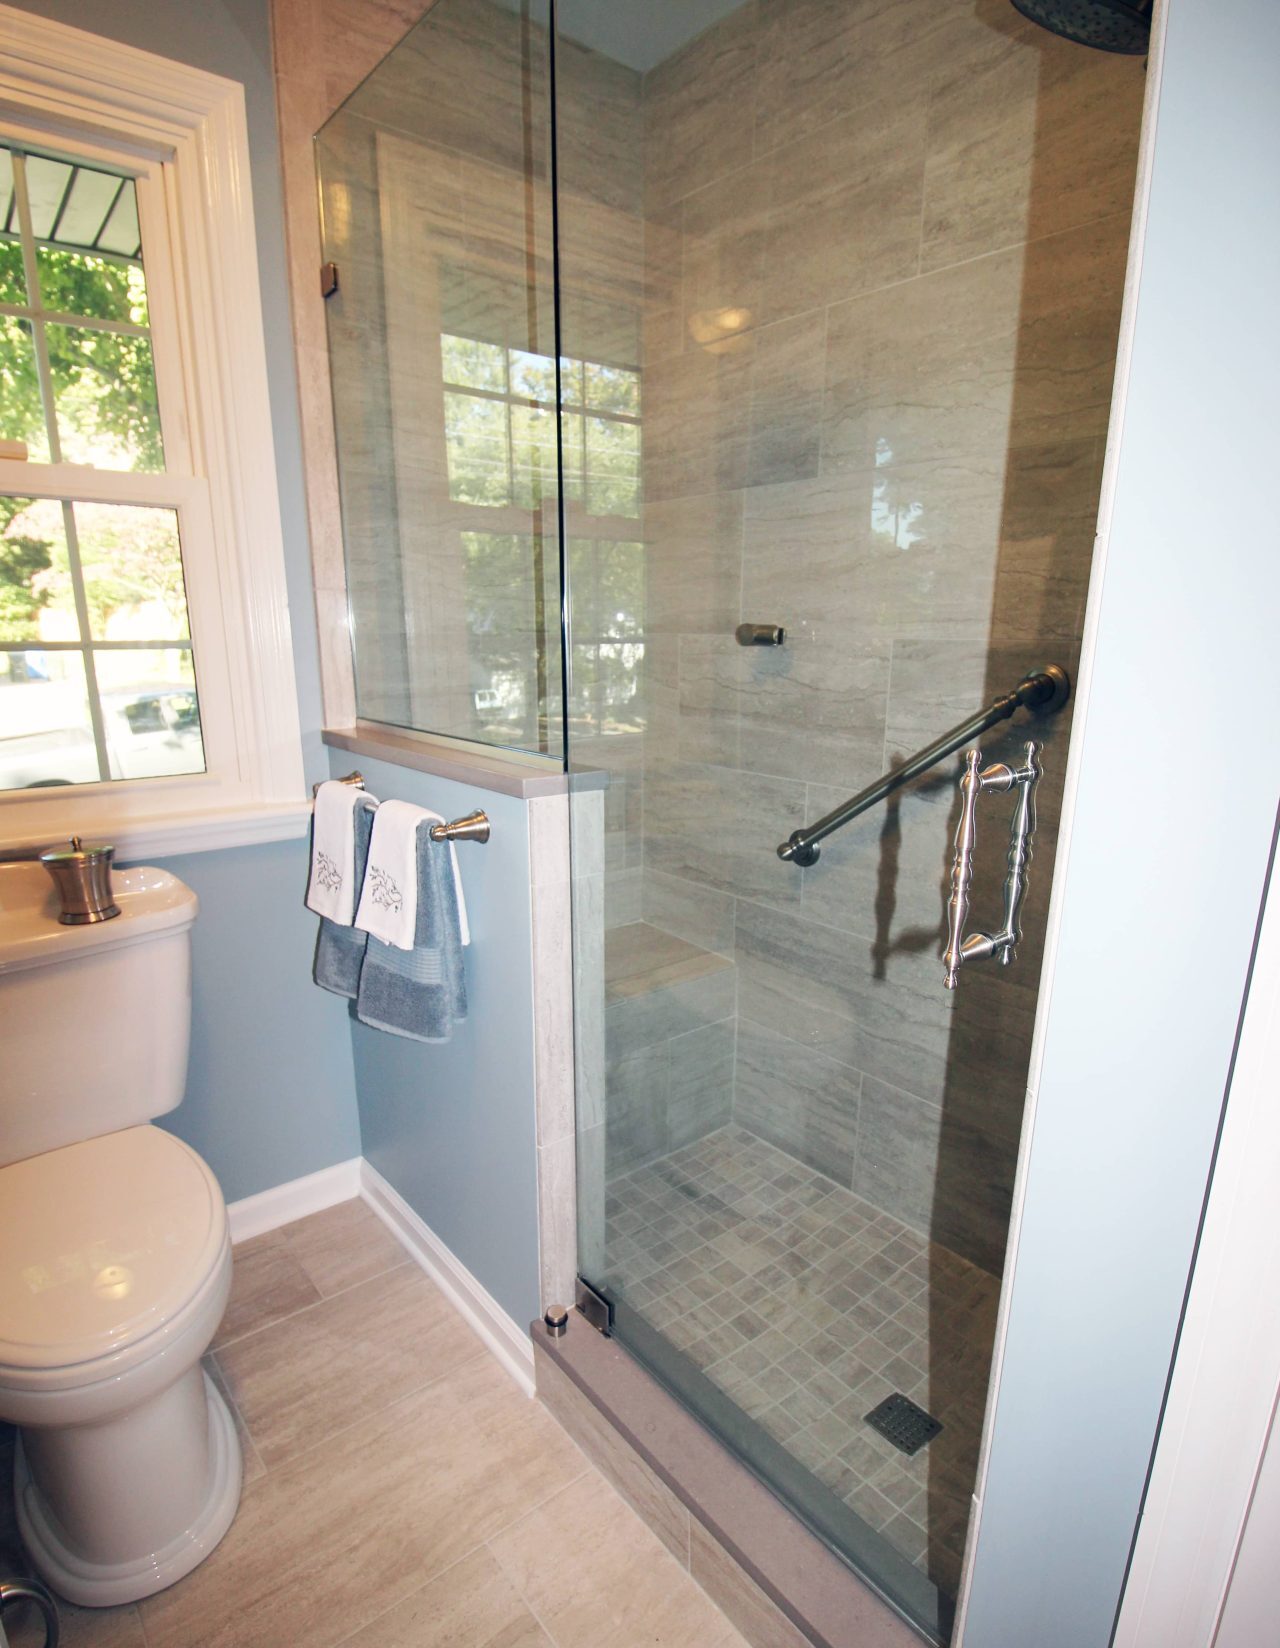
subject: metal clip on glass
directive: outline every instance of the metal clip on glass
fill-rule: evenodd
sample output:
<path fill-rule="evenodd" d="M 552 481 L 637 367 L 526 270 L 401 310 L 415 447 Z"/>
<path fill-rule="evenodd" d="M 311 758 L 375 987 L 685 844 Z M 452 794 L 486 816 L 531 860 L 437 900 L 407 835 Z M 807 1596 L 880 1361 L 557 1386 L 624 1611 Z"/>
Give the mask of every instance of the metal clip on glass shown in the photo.
<path fill-rule="evenodd" d="M 1015 960 L 1016 947 L 1021 937 L 1020 920 L 1035 827 L 1034 788 L 1041 772 L 1037 758 L 1039 746 L 1034 742 L 1026 743 L 1024 765 L 1013 769 L 1002 763 L 981 771 L 982 753 L 976 746 L 966 752 L 964 773 L 960 780 L 961 814 L 957 828 L 948 915 L 949 937 L 944 956 L 946 989 L 956 988 L 960 966 L 966 961 L 993 956 L 1004 966 Z M 1004 895 L 1004 926 L 998 934 L 976 933 L 965 936 L 964 929 L 968 919 L 976 832 L 976 805 L 981 792 L 1006 793 L 1016 788 L 1019 795 L 1012 819 Z"/>

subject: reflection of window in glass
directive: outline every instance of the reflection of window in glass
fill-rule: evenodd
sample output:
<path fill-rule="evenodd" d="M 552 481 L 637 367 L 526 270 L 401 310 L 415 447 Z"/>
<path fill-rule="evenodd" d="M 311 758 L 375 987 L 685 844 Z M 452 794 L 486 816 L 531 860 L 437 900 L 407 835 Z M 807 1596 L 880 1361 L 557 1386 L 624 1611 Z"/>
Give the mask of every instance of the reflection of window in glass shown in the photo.
<path fill-rule="evenodd" d="M 493 507 L 535 508 L 558 494 L 556 361 L 551 357 L 447 333 L 441 338 L 450 498 L 456 502 Z M 638 517 L 640 502 L 640 417 L 639 372 L 633 368 L 566 359 L 560 361 L 564 483 L 565 500 L 582 505 L 589 516 Z"/>
<path fill-rule="evenodd" d="M 909 549 L 926 536 L 919 526 L 924 514 L 924 505 L 912 494 L 904 492 L 901 485 L 891 472 L 886 471 L 873 483 L 871 504 L 870 523 L 874 533 L 889 538 L 898 549 Z"/>
<path fill-rule="evenodd" d="M 25 448 L 32 495 L 0 494 L 0 790 L 202 772 L 205 768 L 176 506 L 81 501 L 75 472 L 42 469 L 43 465 L 71 465 L 161 477 L 165 472 L 135 181 L 129 176 L 12 147 L 0 147 L 0 434 Z M 54 495 L 39 496 L 47 475 Z"/>
<path fill-rule="evenodd" d="M 644 657 L 644 551 L 641 542 L 574 537 L 568 542 L 569 573 L 574 603 L 570 712 L 571 724 L 577 731 L 598 734 L 634 733 L 643 730 L 643 708 L 640 698 L 641 670 Z"/>
<path fill-rule="evenodd" d="M 529 574 L 536 560 L 536 546 L 530 533 L 496 533 L 466 531 L 460 535 L 463 548 L 472 696 L 477 735 L 490 742 L 509 745 L 537 734 L 530 720 L 538 714 L 543 684 L 539 681 L 541 628 L 535 583 Z"/>

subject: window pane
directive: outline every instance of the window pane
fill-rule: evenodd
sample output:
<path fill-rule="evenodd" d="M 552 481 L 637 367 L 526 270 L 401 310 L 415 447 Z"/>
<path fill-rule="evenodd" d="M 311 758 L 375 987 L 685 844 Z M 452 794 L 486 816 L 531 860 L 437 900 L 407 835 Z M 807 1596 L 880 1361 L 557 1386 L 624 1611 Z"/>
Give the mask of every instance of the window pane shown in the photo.
<path fill-rule="evenodd" d="M 83 659 L 77 652 L 47 652 L 36 649 L 14 653 L 0 653 L 0 790 L 94 782 L 100 777 L 88 706 Z"/>
<path fill-rule="evenodd" d="M 35 500 L 0 495 L 0 642 L 80 640 L 70 579 L 62 504 L 55 500 Z"/>
<path fill-rule="evenodd" d="M 633 370 L 588 362 L 585 367 L 586 404 L 596 410 L 620 412 L 639 415 L 639 373 Z"/>
<path fill-rule="evenodd" d="M 59 434 L 64 461 L 111 469 L 157 472 L 164 466 L 151 346 L 145 337 L 54 325 L 46 327 L 54 385 Z"/>
<path fill-rule="evenodd" d="M 581 405 L 583 396 L 583 367 L 581 362 L 566 358 L 561 358 L 561 394 L 564 404 Z"/>
<path fill-rule="evenodd" d="M 503 394 L 506 388 L 506 351 L 504 347 L 464 337 L 443 335 L 441 339 L 444 378 L 448 382 Z"/>
<path fill-rule="evenodd" d="M 21 304 L 26 302 L 26 291 L 21 250 L 17 237 L 16 213 L 14 206 L 13 164 L 10 151 L 0 146 L 0 302 Z"/>
<path fill-rule="evenodd" d="M 205 766 L 192 658 L 189 648 L 172 648 L 93 651 L 112 777 L 129 779 L 202 772 Z"/>
<path fill-rule="evenodd" d="M 190 634 L 176 512 L 170 509 L 79 503 L 73 508 L 92 639 L 154 641 L 187 638 Z"/>
<path fill-rule="evenodd" d="M 524 396 L 554 407 L 556 395 L 556 371 L 554 359 L 540 354 L 517 350 L 511 350 L 511 394 Z"/>
<path fill-rule="evenodd" d="M 114 261 L 76 251 L 41 246 L 37 251 L 42 304 L 45 309 L 77 315 L 147 325 L 148 315 L 145 277 L 140 263 Z"/>
<path fill-rule="evenodd" d="M 17 241 L 0 234 L 0 303 L 24 305 L 27 301 L 27 296 L 21 247 Z M 0 178 L 0 219 L 3 215 L 4 192 L 3 178 Z M 8 157 L 0 150 L 0 162 Z"/>
<path fill-rule="evenodd" d="M 553 408 L 512 406 L 511 423 L 514 501 L 519 507 L 532 508 L 556 494 L 558 466 L 556 417 Z"/>
<path fill-rule="evenodd" d="M 507 505 L 510 501 L 510 476 L 507 437 L 507 407 L 505 403 L 485 400 L 473 396 L 446 392 L 444 397 L 450 498 L 455 501 L 483 505 Z"/>
<path fill-rule="evenodd" d="M 583 494 L 584 447 L 584 421 L 581 415 L 561 414 L 561 437 L 563 442 L 564 494 L 568 500 L 581 501 Z"/>
<path fill-rule="evenodd" d="M 586 422 L 587 471 L 587 507 L 590 514 L 639 516 L 640 460 L 640 431 L 638 425 L 604 418 L 587 417 Z"/>
<path fill-rule="evenodd" d="M 27 442 L 28 456 L 35 461 L 48 461 L 49 451 L 30 326 L 28 322 L 0 315 L 0 438 Z"/>

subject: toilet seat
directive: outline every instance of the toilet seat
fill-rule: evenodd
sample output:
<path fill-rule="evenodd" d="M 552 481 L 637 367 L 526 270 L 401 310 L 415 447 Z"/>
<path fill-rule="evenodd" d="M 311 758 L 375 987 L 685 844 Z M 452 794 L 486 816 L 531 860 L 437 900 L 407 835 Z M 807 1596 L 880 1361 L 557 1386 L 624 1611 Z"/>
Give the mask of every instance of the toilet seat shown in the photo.
<path fill-rule="evenodd" d="M 225 1206 L 213 1172 L 186 1144 L 155 1127 L 143 1125 L 78 1143 L 0 1168 L 0 1386 L 15 1391 L 52 1391 L 112 1379 L 185 1338 L 188 1327 L 203 1321 L 225 1285 L 229 1246 Z"/>

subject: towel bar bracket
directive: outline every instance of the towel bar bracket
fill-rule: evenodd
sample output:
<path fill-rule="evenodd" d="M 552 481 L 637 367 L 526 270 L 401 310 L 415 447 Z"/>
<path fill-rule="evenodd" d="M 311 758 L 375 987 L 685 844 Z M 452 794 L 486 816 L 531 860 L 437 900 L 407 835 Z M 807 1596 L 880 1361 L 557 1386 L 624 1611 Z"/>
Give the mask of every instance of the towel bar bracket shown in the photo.
<path fill-rule="evenodd" d="M 364 776 L 356 770 L 335 781 L 345 786 L 363 790 L 365 786 Z M 319 781 L 312 785 L 313 802 L 317 794 L 323 781 Z"/>
<path fill-rule="evenodd" d="M 469 841 L 483 844 L 490 840 L 491 826 L 487 814 L 480 809 L 473 813 L 457 820 L 431 826 L 429 832 L 430 839 L 434 841 Z"/>

